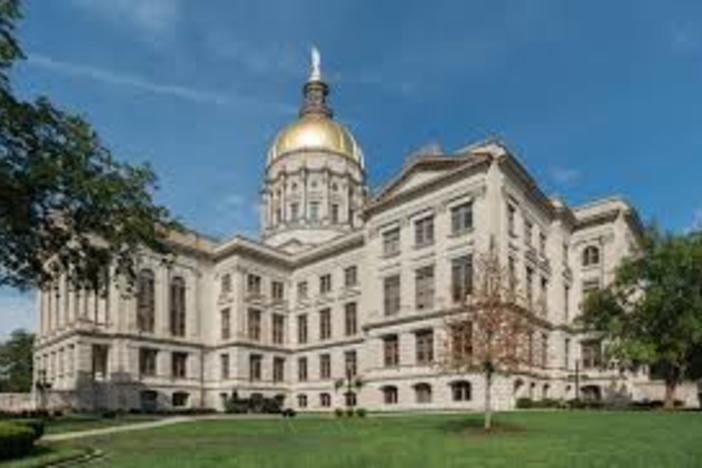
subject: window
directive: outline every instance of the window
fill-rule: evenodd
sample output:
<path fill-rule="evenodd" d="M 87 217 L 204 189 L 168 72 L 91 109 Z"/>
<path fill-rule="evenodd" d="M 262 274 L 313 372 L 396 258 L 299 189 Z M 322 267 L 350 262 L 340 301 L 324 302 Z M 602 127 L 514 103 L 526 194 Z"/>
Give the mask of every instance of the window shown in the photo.
<path fill-rule="evenodd" d="M 454 235 L 460 234 L 470 230 L 473 226 L 473 206 L 472 202 L 467 202 L 451 208 L 451 230 Z"/>
<path fill-rule="evenodd" d="M 248 338 L 255 341 L 259 341 L 261 337 L 261 311 L 254 309 L 248 309 Z"/>
<path fill-rule="evenodd" d="M 357 404 L 357 397 L 355 392 L 351 391 L 347 392 L 346 391 L 344 395 L 345 401 L 345 406 L 348 407 L 355 407 Z"/>
<path fill-rule="evenodd" d="M 433 330 L 423 330 L 418 332 L 415 334 L 416 346 L 416 361 L 418 365 L 428 365 L 432 363 L 434 358 L 433 349 Z"/>
<path fill-rule="evenodd" d="M 253 274 L 247 274 L 247 293 L 255 295 L 261 295 L 261 277 L 257 275 Z"/>
<path fill-rule="evenodd" d="M 181 277 L 176 277 L 171 280 L 170 287 L 170 295 L 169 299 L 170 311 L 170 329 L 172 336 L 185 337 L 186 318 L 186 288 L 184 279 Z"/>
<path fill-rule="evenodd" d="M 320 340 L 326 340 L 331 338 L 331 309 L 324 309 L 319 312 L 320 336 Z"/>
<path fill-rule="evenodd" d="M 527 246 L 532 246 L 533 228 L 533 223 L 529 220 L 525 220 L 524 225 L 524 241 Z"/>
<path fill-rule="evenodd" d="M 600 284 L 599 279 L 591 279 L 583 282 L 582 289 L 582 294 L 584 300 L 589 294 L 600 289 Z"/>
<path fill-rule="evenodd" d="M 221 379 L 224 380 L 229 379 L 230 373 L 229 359 L 229 355 L 227 354 L 221 354 L 220 357 L 220 369 Z"/>
<path fill-rule="evenodd" d="M 331 379 L 331 358 L 330 354 L 321 354 L 320 357 L 320 379 Z"/>
<path fill-rule="evenodd" d="M 400 275 L 392 275 L 384 278 L 384 312 L 386 316 L 396 315 L 400 309 Z"/>
<path fill-rule="evenodd" d="M 308 338 L 307 319 L 307 315 L 303 314 L 298 316 L 297 322 L 298 328 L 298 344 L 303 344 L 307 343 Z"/>
<path fill-rule="evenodd" d="M 429 245 L 434 243 L 434 216 L 432 215 L 415 221 L 415 246 L 418 247 Z"/>
<path fill-rule="evenodd" d="M 319 281 L 320 279 L 320 294 L 326 294 L 330 292 L 332 288 L 332 281 L 331 274 L 325 274 L 320 276 Z"/>
<path fill-rule="evenodd" d="M 353 377 L 357 375 L 357 354 L 355 350 L 354 350 L 344 352 L 345 367 L 346 375 L 348 377 Z"/>
<path fill-rule="evenodd" d="M 415 272 L 415 304 L 417 309 L 421 310 L 428 309 L 432 309 L 434 304 L 434 265 L 430 265 L 417 269 Z"/>
<path fill-rule="evenodd" d="M 331 207 L 331 221 L 334 225 L 335 224 L 339 223 L 339 205 L 337 204 L 332 204 Z"/>
<path fill-rule="evenodd" d="M 533 281 L 534 271 L 532 267 L 526 266 L 526 286 L 525 284 L 526 291 L 526 296 L 528 305 L 531 306 L 533 302 Z"/>
<path fill-rule="evenodd" d="M 540 290 L 540 298 L 541 306 L 542 310 L 541 311 L 544 316 L 546 316 L 548 312 L 548 279 L 545 277 L 541 277 Z"/>
<path fill-rule="evenodd" d="M 472 388 L 470 382 L 466 381 L 459 381 L 451 383 L 451 388 L 453 401 L 459 402 L 462 401 L 470 401 L 472 397 Z"/>
<path fill-rule="evenodd" d="M 399 339 L 398 335 L 391 335 L 384 337 L 384 363 L 385 367 L 393 367 L 399 365 Z"/>
<path fill-rule="evenodd" d="M 358 282 L 357 273 L 357 266 L 353 265 L 345 268 L 344 271 L 344 284 L 347 288 L 351 287 L 356 286 Z"/>
<path fill-rule="evenodd" d="M 249 377 L 250 381 L 260 381 L 262 373 L 262 355 L 254 354 L 249 356 Z"/>
<path fill-rule="evenodd" d="M 108 378 L 108 359 L 109 347 L 106 345 L 93 344 L 92 347 L 92 372 L 93 380 L 103 380 Z M 72 346 L 68 348 L 68 357 L 70 363 L 74 358 L 75 348 Z M 71 366 L 71 370 L 67 373 L 71 374 L 74 366 Z"/>
<path fill-rule="evenodd" d="M 527 338 L 528 336 L 528 365 L 533 367 L 534 363 L 534 334 L 533 332 L 529 332 Z"/>
<path fill-rule="evenodd" d="M 299 203 L 295 202 L 294 202 L 290 204 L 290 218 L 292 222 L 297 222 L 299 218 Z"/>
<path fill-rule="evenodd" d="M 565 369 L 569 369 L 570 357 L 570 339 L 565 337 L 564 342 L 564 361 L 563 365 Z"/>
<path fill-rule="evenodd" d="M 183 407 L 187 406 L 189 395 L 187 392 L 174 392 L 172 395 L 172 406 L 175 407 Z"/>
<path fill-rule="evenodd" d="M 465 320 L 452 323 L 450 328 L 451 350 L 451 359 L 458 364 L 465 364 L 468 359 L 472 356 L 472 333 L 473 329 L 472 322 Z"/>
<path fill-rule="evenodd" d="M 345 327 L 345 336 L 351 336 L 357 334 L 357 306 L 356 302 L 351 302 L 344 305 Z"/>
<path fill-rule="evenodd" d="M 185 378 L 187 375 L 187 360 L 188 356 L 187 353 L 179 352 L 172 353 L 171 368 L 171 373 L 173 377 L 178 378 Z"/>
<path fill-rule="evenodd" d="M 508 233 L 512 236 L 516 236 L 516 208 L 511 204 L 507 204 L 508 226 Z"/>
<path fill-rule="evenodd" d="M 427 403 L 431 403 L 432 399 L 432 390 L 430 385 L 426 383 L 420 383 L 415 385 L 414 390 L 415 388 L 415 398 L 417 403 L 421 403 L 423 404 Z"/>
<path fill-rule="evenodd" d="M 395 227 L 394 229 L 387 231 L 383 233 L 383 254 L 386 256 L 390 256 L 394 255 L 399 254 L 400 250 L 400 229 Z"/>
<path fill-rule="evenodd" d="M 298 300 L 305 299 L 308 297 L 308 285 L 307 281 L 301 281 L 297 283 L 297 292 Z"/>
<path fill-rule="evenodd" d="M 308 402 L 307 395 L 303 394 L 299 394 L 297 397 L 298 405 L 299 408 L 306 408 L 308 404 Z"/>
<path fill-rule="evenodd" d="M 570 285 L 565 284 L 563 292 L 564 292 L 564 318 L 565 322 L 569 322 L 570 308 Z"/>
<path fill-rule="evenodd" d="M 281 357 L 273 357 L 273 382 L 280 382 L 284 381 L 285 377 L 285 359 Z"/>
<path fill-rule="evenodd" d="M 569 261 L 569 250 L 568 245 L 567 243 L 563 243 L 562 250 L 563 248 L 563 253 L 562 251 L 563 257 L 563 261 L 566 266 L 568 265 Z"/>
<path fill-rule="evenodd" d="M 299 358 L 298 359 L 298 381 L 303 382 L 307 381 L 308 377 L 308 365 L 307 358 L 305 357 L 301 357 Z"/>
<path fill-rule="evenodd" d="M 321 393 L 320 396 L 320 406 L 323 407 L 330 407 L 331 405 L 331 395 L 328 393 Z"/>
<path fill-rule="evenodd" d="M 150 270 L 146 269 L 140 271 L 137 281 L 137 324 L 139 332 L 144 332 L 153 333 L 155 324 L 155 286 L 154 273 Z M 56 302 L 58 303 L 58 298 Z"/>
<path fill-rule="evenodd" d="M 601 344 L 599 340 L 589 340 L 581 342 L 581 356 L 583 369 L 593 369 L 601 367 L 602 363 L 602 355 Z"/>
<path fill-rule="evenodd" d="M 541 364 L 543 368 L 546 368 L 548 364 L 548 336 L 546 333 L 542 333 L 541 336 Z"/>
<path fill-rule="evenodd" d="M 598 247 L 591 245 L 586 247 L 583 251 L 582 258 L 582 264 L 584 267 L 596 265 L 600 263 L 600 251 Z"/>
<path fill-rule="evenodd" d="M 398 403 L 398 390 L 396 386 L 384 386 L 381 390 L 383 394 L 383 398 L 384 404 L 389 405 L 393 405 Z"/>
<path fill-rule="evenodd" d="M 462 302 L 466 300 L 466 296 L 472 293 L 473 281 L 472 255 L 466 255 L 452 260 L 451 269 L 452 267 L 452 295 L 454 302 Z"/>
<path fill-rule="evenodd" d="M 157 372 L 157 361 L 158 351 L 154 349 L 145 348 L 141 348 L 139 352 L 139 365 L 140 375 L 145 376 L 155 376 Z"/>
<path fill-rule="evenodd" d="M 231 275 L 227 273 L 226 273 L 221 276 L 220 285 L 220 295 L 225 295 L 231 292 L 232 286 L 231 279 Z"/>
<path fill-rule="evenodd" d="M 228 340 L 230 337 L 230 309 L 225 307 L 220 313 L 221 336 L 222 340 Z"/>
<path fill-rule="evenodd" d="M 284 326 L 285 316 L 280 314 L 273 314 L 272 319 L 272 342 L 275 344 L 284 344 Z"/>
<path fill-rule="evenodd" d="M 274 301 L 282 301 L 284 298 L 284 284 L 279 281 L 271 281 L 271 296 Z"/>
<path fill-rule="evenodd" d="M 545 233 L 541 232 L 540 231 L 539 238 L 539 251 L 542 256 L 546 256 L 546 251 L 547 237 Z"/>
<path fill-rule="evenodd" d="M 316 201 L 312 202 L 310 202 L 309 209 L 309 217 L 310 221 L 315 222 L 319 221 L 319 213 L 320 203 Z"/>

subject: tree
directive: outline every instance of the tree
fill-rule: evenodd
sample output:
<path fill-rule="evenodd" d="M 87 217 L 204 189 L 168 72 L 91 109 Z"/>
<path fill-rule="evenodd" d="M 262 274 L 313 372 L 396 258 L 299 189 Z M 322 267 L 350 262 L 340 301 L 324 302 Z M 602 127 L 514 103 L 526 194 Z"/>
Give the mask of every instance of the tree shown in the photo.
<path fill-rule="evenodd" d="M 616 360 L 622 368 L 634 368 L 644 365 L 653 365 L 665 384 L 665 407 L 669 409 L 674 407 L 676 387 L 687 377 L 694 377 L 693 372 L 700 372 L 699 352 L 702 347 L 702 235 L 693 233 L 682 235 L 664 234 L 654 227 L 647 230 L 638 254 L 624 260 L 616 270 L 614 281 L 604 289 L 591 293 L 584 302 L 580 321 L 585 329 L 601 333 L 605 339 L 605 352 L 608 358 Z"/>
<path fill-rule="evenodd" d="M 44 96 L 33 102 L 22 101 L 13 94 L 8 74 L 13 64 L 23 56 L 15 37 L 15 25 L 20 16 L 18 0 L 0 0 L 0 284 L 23 289 L 45 286 L 53 281 L 60 272 L 76 283 L 96 289 L 103 278 L 105 265 L 114 265 L 117 273 L 133 278 L 135 255 L 139 249 L 145 247 L 160 253 L 168 253 L 167 233 L 177 227 L 166 209 L 153 203 L 152 194 L 156 187 L 156 176 L 148 165 L 133 165 L 117 162 L 85 119 L 57 108 Z"/>
<path fill-rule="evenodd" d="M 30 392 L 31 390 L 33 371 L 33 360 L 32 356 L 33 350 L 34 334 L 22 329 L 19 329 L 12 332 L 10 336 L 4 343 L 0 344 L 0 392 Z"/>
<path fill-rule="evenodd" d="M 530 323 L 533 316 L 530 300 L 524 298 L 520 293 L 514 273 L 503 267 L 493 244 L 488 252 L 477 255 L 475 263 L 475 280 L 472 292 L 468 294 L 456 313 L 450 315 L 445 319 L 446 339 L 439 360 L 439 365 L 449 372 L 461 373 L 478 372 L 484 376 L 485 384 L 484 419 L 484 430 L 490 430 L 492 426 L 492 401 L 493 379 L 496 374 L 508 375 L 520 370 L 530 362 L 529 338 L 531 331 Z"/>
<path fill-rule="evenodd" d="M 348 364 L 345 369 L 345 374 L 344 378 L 337 379 L 335 382 L 335 392 L 342 388 L 346 390 L 344 394 L 345 400 L 345 405 L 348 411 L 351 407 L 350 395 L 354 395 L 363 387 L 364 383 L 363 379 L 360 377 L 355 375 L 354 369 Z"/>

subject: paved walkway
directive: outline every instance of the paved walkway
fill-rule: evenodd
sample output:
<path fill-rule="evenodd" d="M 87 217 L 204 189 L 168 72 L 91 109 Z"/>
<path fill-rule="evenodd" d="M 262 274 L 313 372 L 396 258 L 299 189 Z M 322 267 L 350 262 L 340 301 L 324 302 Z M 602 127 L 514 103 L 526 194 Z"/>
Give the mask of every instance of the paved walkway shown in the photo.
<path fill-rule="evenodd" d="M 121 425 L 103 428 L 78 431 L 46 435 L 41 438 L 41 441 L 54 442 L 59 441 L 76 439 L 86 437 L 90 437 L 137 430 L 156 428 L 191 421 L 197 419 L 193 417 L 169 417 L 161 420 Z"/>

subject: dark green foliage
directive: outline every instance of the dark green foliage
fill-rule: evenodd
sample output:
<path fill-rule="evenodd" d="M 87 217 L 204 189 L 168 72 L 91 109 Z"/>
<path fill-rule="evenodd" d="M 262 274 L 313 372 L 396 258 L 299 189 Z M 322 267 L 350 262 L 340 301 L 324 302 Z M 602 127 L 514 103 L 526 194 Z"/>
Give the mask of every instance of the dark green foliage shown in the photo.
<path fill-rule="evenodd" d="M 9 421 L 0 422 L 0 460 L 4 460 L 21 456 L 30 452 L 33 447 L 34 441 L 38 438 L 34 428 L 28 425 Z"/>
<path fill-rule="evenodd" d="M 239 398 L 235 391 L 227 400 L 225 404 L 225 412 L 236 414 L 246 414 L 250 413 L 257 414 L 280 414 L 283 410 L 283 400 L 279 397 L 269 398 L 259 394 L 254 394 L 249 398 Z"/>
<path fill-rule="evenodd" d="M 344 416 L 344 409 L 340 408 L 335 408 L 334 413 L 337 418 L 340 418 Z"/>
<path fill-rule="evenodd" d="M 0 392 L 30 392 L 32 383 L 33 361 L 32 354 L 33 350 L 34 334 L 28 332 L 25 330 L 19 329 L 12 332 L 10 336 L 5 342 L 0 344 Z"/>
<path fill-rule="evenodd" d="M 356 411 L 356 416 L 360 418 L 365 418 L 367 414 L 367 413 L 366 409 L 362 408 L 357 408 Z"/>
<path fill-rule="evenodd" d="M 52 282 L 59 272 L 67 273 L 72 282 L 101 292 L 106 280 L 105 265 L 114 264 L 117 274 L 133 279 L 135 255 L 140 248 L 145 247 L 160 253 L 169 253 L 166 237 L 168 230 L 180 227 L 170 219 L 167 209 L 153 204 L 152 192 L 156 187 L 156 177 L 150 167 L 117 162 L 84 117 L 61 110 L 43 96 L 32 102 L 23 101 L 14 95 L 7 79 L 10 66 L 23 56 L 14 37 L 15 23 L 19 17 L 18 0 L 1 0 L 0 5 L 0 284 L 20 288 L 42 287 Z"/>

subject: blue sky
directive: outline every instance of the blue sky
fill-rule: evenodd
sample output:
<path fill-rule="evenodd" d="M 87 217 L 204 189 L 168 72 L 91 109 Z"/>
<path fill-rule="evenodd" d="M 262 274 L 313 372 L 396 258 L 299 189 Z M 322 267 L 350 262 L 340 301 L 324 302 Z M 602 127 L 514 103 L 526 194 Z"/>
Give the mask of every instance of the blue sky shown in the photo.
<path fill-rule="evenodd" d="M 702 2 L 424 1 L 342 1 L 118 0 L 26 1 L 19 35 L 28 59 L 13 72 L 15 90 L 28 97 L 44 93 L 65 108 L 86 115 L 120 159 L 150 162 L 161 178 L 157 198 L 194 229 L 223 238 L 236 232 L 255 233 L 258 227 L 256 210 L 266 148 L 278 128 L 294 118 L 308 67 L 310 45 L 321 48 L 323 73 L 332 86 L 332 104 L 339 119 L 349 125 L 365 151 L 370 186 L 376 187 L 397 171 L 408 152 L 433 141 L 450 151 L 493 134 L 508 142 L 548 193 L 558 193 L 574 204 L 611 193 L 621 193 L 637 206 L 645 220 L 654 218 L 668 229 L 682 231 L 702 221 Z M 0 336 L 19 326 L 35 326 L 31 297 L 0 290 Z"/>

